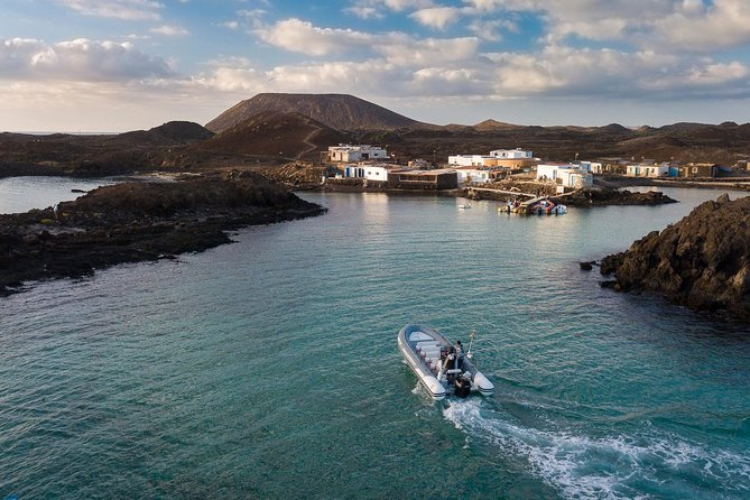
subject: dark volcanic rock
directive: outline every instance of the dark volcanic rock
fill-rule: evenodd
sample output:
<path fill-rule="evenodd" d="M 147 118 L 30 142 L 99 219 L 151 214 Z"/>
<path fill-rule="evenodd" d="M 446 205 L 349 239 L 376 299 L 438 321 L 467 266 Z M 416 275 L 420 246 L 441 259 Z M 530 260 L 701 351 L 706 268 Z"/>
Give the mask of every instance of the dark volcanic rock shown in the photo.
<path fill-rule="evenodd" d="M 668 227 L 660 233 L 655 231 L 634 243 L 626 252 L 609 256 L 602 261 L 601 273 L 605 274 L 614 271 L 616 279 L 615 289 L 630 291 L 646 290 L 662 293 L 676 303 L 684 305 L 696 310 L 726 310 L 740 318 L 750 319 L 750 196 L 730 202 L 728 195 L 723 195 L 716 201 L 706 202 L 695 208 L 692 213 L 678 223 Z"/>
<path fill-rule="evenodd" d="M 561 202 L 569 206 L 598 206 L 621 205 L 659 205 L 664 204 L 677 203 L 677 201 L 659 191 L 639 192 L 632 192 L 628 190 L 622 190 L 607 188 L 599 188 L 579 191 L 568 197 L 564 198 Z"/>
<path fill-rule="evenodd" d="M 264 224 L 318 215 L 326 211 L 322 207 L 302 200 L 295 195 L 257 175 L 246 174 L 227 177 L 201 177 L 173 183 L 131 183 L 102 187 L 72 202 L 60 203 L 57 221 L 52 209 L 30 211 L 26 214 L 0 215 L 0 295 L 19 291 L 24 282 L 35 280 L 87 276 L 100 269 L 120 263 L 169 258 L 188 251 L 201 251 L 231 241 L 226 231 L 254 224 Z"/>

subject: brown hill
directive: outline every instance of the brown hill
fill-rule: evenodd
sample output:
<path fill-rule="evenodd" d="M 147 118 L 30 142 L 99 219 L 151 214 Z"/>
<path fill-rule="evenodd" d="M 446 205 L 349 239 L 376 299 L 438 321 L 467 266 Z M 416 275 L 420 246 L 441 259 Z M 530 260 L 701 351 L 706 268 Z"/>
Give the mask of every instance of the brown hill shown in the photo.
<path fill-rule="evenodd" d="M 430 125 L 416 121 L 377 105 L 356 97 L 344 94 L 301 94 L 261 93 L 248 100 L 242 101 L 206 124 L 206 128 L 215 132 L 221 132 L 241 123 L 255 115 L 265 112 L 297 113 L 306 116 L 335 130 L 343 131 L 361 129 L 388 129 L 429 127 Z"/>
<path fill-rule="evenodd" d="M 182 121 L 170 121 L 160 126 L 150 129 L 149 132 L 155 133 L 179 142 L 188 142 L 205 140 L 214 136 L 213 132 L 194 122 Z"/>
<path fill-rule="evenodd" d="M 472 127 L 478 131 L 491 131 L 509 129 L 518 128 L 520 125 L 509 124 L 511 123 L 500 122 L 492 119 L 488 119 L 477 124 Z"/>
<path fill-rule="evenodd" d="M 299 113 L 289 112 L 263 111 L 225 130 L 199 146 L 202 150 L 210 150 L 239 155 L 248 155 L 278 157 L 289 159 L 318 159 L 320 151 L 326 150 L 330 146 L 349 141 L 349 137 Z"/>
<path fill-rule="evenodd" d="M 125 145 L 130 144 L 134 147 L 153 146 L 171 146 L 205 140 L 213 136 L 214 133 L 198 124 L 193 122 L 179 121 L 170 121 L 160 126 L 152 128 L 148 130 L 141 130 L 126 132 L 121 134 L 110 136 L 108 140 L 114 143 Z"/>

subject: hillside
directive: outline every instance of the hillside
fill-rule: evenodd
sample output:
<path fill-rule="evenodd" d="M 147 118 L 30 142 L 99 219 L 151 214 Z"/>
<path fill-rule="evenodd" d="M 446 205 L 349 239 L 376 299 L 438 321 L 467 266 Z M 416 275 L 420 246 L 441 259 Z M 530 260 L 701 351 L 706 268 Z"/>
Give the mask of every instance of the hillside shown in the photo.
<path fill-rule="evenodd" d="M 360 129 L 374 130 L 381 129 L 418 128 L 428 127 L 429 125 L 416 121 L 377 105 L 356 97 L 344 94 L 298 94 L 262 93 L 237 104 L 206 124 L 206 129 L 219 133 L 241 123 L 255 115 L 265 112 L 299 113 L 336 130 L 342 131 Z"/>
<path fill-rule="evenodd" d="M 231 108 L 207 125 L 219 134 L 192 122 L 169 122 L 151 129 L 103 136 L 0 134 L 0 177 L 14 175 L 74 175 L 97 176 L 170 169 L 179 171 L 280 164 L 295 160 L 317 161 L 329 146 L 345 142 L 384 146 L 400 162 L 421 158 L 437 164 L 445 163 L 451 154 L 488 154 L 491 150 L 503 148 L 527 148 L 544 161 L 563 162 L 575 159 L 622 158 L 633 160 L 651 158 L 657 161 L 708 162 L 730 166 L 750 157 L 750 123 L 725 122 L 720 124 L 678 123 L 657 128 L 645 126 L 633 130 L 615 123 L 599 127 L 561 126 L 550 127 L 515 125 L 491 119 L 472 125 L 455 124 L 443 126 L 425 124 L 350 95 L 260 94 Z"/>
<path fill-rule="evenodd" d="M 199 146 L 200 149 L 242 155 L 268 156 L 295 159 L 319 159 L 319 151 L 325 151 L 328 146 L 349 141 L 348 137 L 300 113 L 292 112 L 263 111 L 225 130 Z"/>

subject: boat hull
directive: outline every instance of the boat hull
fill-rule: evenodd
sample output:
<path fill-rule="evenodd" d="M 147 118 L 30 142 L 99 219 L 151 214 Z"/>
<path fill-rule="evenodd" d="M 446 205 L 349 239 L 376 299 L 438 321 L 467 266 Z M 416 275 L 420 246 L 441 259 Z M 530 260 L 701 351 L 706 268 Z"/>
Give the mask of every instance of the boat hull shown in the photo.
<path fill-rule="evenodd" d="M 443 362 L 440 354 L 454 346 L 448 338 L 433 328 L 425 325 L 413 324 L 408 324 L 399 331 L 397 340 L 399 349 L 405 360 L 417 377 L 420 383 L 434 400 L 442 400 L 448 395 L 453 394 L 455 388 L 453 382 L 442 372 Z M 458 375 L 471 382 L 471 391 L 490 396 L 494 390 L 493 384 L 480 372 L 476 369 L 469 359 L 463 357 L 461 370 L 452 370 L 460 373 L 449 375 Z"/>

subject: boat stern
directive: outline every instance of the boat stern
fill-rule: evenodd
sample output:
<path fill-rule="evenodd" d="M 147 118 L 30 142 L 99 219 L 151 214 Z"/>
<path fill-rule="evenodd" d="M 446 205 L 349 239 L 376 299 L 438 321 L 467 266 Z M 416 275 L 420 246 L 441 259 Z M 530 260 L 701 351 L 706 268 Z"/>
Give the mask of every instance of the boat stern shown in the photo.
<path fill-rule="evenodd" d="M 424 385 L 434 400 L 440 400 L 444 399 L 446 395 L 446 391 L 443 385 L 438 381 L 436 377 L 432 376 L 426 376 L 421 379 Z"/>
<path fill-rule="evenodd" d="M 494 390 L 494 385 L 480 372 L 476 372 L 474 376 L 472 381 L 474 386 L 478 392 L 484 396 L 488 396 L 492 394 Z"/>

